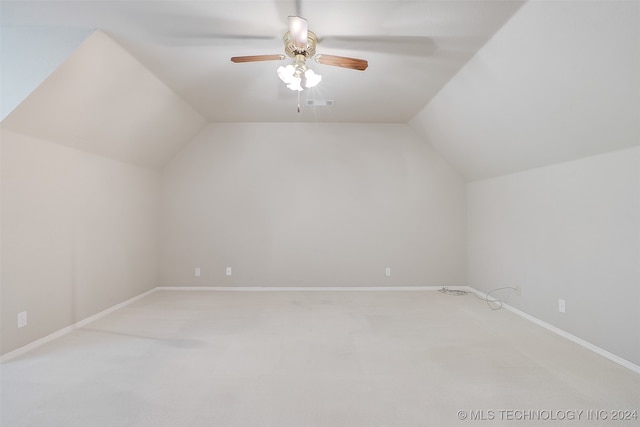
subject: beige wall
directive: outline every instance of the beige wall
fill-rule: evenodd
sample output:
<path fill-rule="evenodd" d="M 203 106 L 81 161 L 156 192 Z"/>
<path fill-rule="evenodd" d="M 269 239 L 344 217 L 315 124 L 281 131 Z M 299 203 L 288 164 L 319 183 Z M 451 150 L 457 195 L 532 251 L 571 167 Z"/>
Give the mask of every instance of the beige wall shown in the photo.
<path fill-rule="evenodd" d="M 4 130 L 2 134 L 2 289 L 2 354 L 6 353 L 155 287 L 157 283 L 158 259 L 158 239 L 159 179 L 158 172 L 86 153 L 45 141 Z M 28 311 L 28 326 L 17 329 L 17 313 L 21 311 Z"/>
<path fill-rule="evenodd" d="M 469 228 L 469 285 L 485 291 L 501 286 L 522 286 L 522 296 L 510 295 L 508 302 L 519 309 L 636 364 L 640 364 L 640 312 L 637 307 L 640 300 L 640 148 L 637 147 L 543 168 L 471 183 L 468 188 Z M 559 313 L 558 299 L 566 300 L 566 314 Z"/>
<path fill-rule="evenodd" d="M 407 125 L 316 124 L 211 124 L 160 172 L 115 161 L 9 131 L 2 131 L 2 294 L 2 355 L 159 285 L 172 286 L 341 286 L 470 285 L 485 291 L 501 285 L 521 285 L 522 296 L 509 298 L 509 304 L 635 363 L 640 363 L 640 342 L 634 333 L 640 325 L 637 309 L 640 253 L 639 149 L 637 148 L 467 184 Z M 16 323 L 19 311 L 28 311 L 29 326 L 18 329 Z M 557 298 L 566 300 L 567 314 L 557 313 Z M 224 276 L 226 266 L 233 267 L 233 276 Z M 392 267 L 392 277 L 384 277 L 385 267 Z M 201 278 L 194 277 L 194 267 L 201 267 Z"/>
<path fill-rule="evenodd" d="M 522 286 L 522 296 L 510 295 L 508 303 L 529 314 L 630 361 L 640 365 L 640 161 L 637 147 L 640 142 L 640 73 L 639 2 L 619 1 L 528 1 L 522 7 L 409 123 L 429 140 L 435 149 L 471 182 L 468 188 L 469 285 L 485 291 L 504 286 Z M 566 314 L 559 314 L 557 302 L 562 298 L 566 303 Z"/>
<path fill-rule="evenodd" d="M 165 167 L 162 177 L 162 248 L 160 284 L 173 286 L 268 285 L 276 286 L 387 285 L 465 285 L 466 279 L 466 183 L 407 125 L 321 124 L 212 124 L 187 146 Z M 233 267 L 233 276 L 225 276 L 225 266 Z M 201 267 L 201 277 L 194 277 L 194 267 Z M 392 267 L 392 277 L 385 277 L 385 267 Z"/>

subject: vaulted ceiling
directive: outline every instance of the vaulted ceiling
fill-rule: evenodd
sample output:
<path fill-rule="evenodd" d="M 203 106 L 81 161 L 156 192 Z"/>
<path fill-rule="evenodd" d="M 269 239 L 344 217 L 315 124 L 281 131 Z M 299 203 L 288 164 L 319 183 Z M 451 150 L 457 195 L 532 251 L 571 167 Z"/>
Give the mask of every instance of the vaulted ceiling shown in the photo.
<path fill-rule="evenodd" d="M 3 121 L 3 127 L 83 150 L 123 161 L 150 167 L 159 167 L 164 164 L 205 125 L 206 121 L 201 115 L 101 30 L 97 30 L 79 47 L 32 93 Z"/>
<path fill-rule="evenodd" d="M 449 162 L 469 180 L 473 180 L 508 174 L 640 145 L 640 1 L 567 1 L 529 1 L 410 122 Z"/>
<path fill-rule="evenodd" d="M 8 60 L 22 62 L 22 69 L 39 65 L 23 52 L 45 42 L 48 51 L 32 50 L 47 56 L 55 55 L 54 36 L 66 41 L 74 34 L 84 38 L 96 28 L 104 31 L 211 122 L 286 122 L 290 121 L 353 122 L 408 122 L 523 3 L 499 0 L 487 1 L 255 1 L 221 0 L 205 1 L 2 1 L 2 19 L 7 38 Z M 288 89 L 277 77 L 276 68 L 291 61 L 235 64 L 229 61 L 232 56 L 285 53 L 282 38 L 288 27 L 288 15 L 300 15 L 308 19 L 310 29 L 320 38 L 317 52 L 368 59 L 370 68 L 363 72 L 322 65 L 309 61 L 310 66 L 324 77 L 320 86 L 300 94 L 303 101 L 309 98 L 335 100 L 333 108 L 306 109 L 297 114 L 297 93 Z M 35 40 L 38 34 L 47 41 Z"/>
<path fill-rule="evenodd" d="M 467 179 L 479 179 L 640 144 L 639 26 L 640 3 L 635 1 L 577 2 L 480 0 L 288 1 L 67 1 L 1 1 L 1 89 L 3 128 L 27 133 L 106 156 L 147 166 L 160 167 L 208 122 L 306 122 L 409 123 Z M 309 62 L 324 78 L 318 87 L 298 93 L 288 90 L 275 74 L 280 62 L 230 63 L 230 56 L 282 53 L 288 15 L 302 15 L 320 38 L 317 52 L 368 59 L 370 68 L 362 72 Z M 305 107 L 306 99 L 334 100 L 334 107 Z"/>

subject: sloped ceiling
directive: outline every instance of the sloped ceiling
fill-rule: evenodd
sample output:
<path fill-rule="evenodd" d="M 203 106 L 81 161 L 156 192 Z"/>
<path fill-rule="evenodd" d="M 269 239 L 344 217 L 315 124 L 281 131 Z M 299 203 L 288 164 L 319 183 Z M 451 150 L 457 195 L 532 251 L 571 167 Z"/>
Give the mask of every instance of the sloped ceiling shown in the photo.
<path fill-rule="evenodd" d="M 79 35 L 91 28 L 106 28 L 92 35 L 2 122 L 2 127 L 132 163 L 160 167 L 208 122 L 382 122 L 409 123 L 468 180 L 482 179 L 640 144 L 640 2 L 619 0 L 602 1 L 511 1 L 321 1 L 105 2 L 52 0 L 43 2 L 7 1 L 1 2 L 3 34 L 8 27 L 19 33 L 36 29 L 45 33 L 67 27 Z M 296 93 L 287 90 L 275 75 L 273 63 L 231 64 L 231 55 L 277 53 L 288 14 L 301 14 L 309 19 L 311 28 L 322 35 L 341 35 L 364 38 L 396 35 L 427 38 L 432 48 L 420 52 L 392 51 L 382 44 L 359 45 L 360 50 L 336 43 L 330 53 L 369 58 L 370 67 L 364 73 L 327 66 L 319 91 L 304 91 L 301 98 L 335 99 L 336 108 L 304 108 L 296 114 Z M 23 69 L 30 70 L 29 55 L 38 51 L 25 49 Z M 16 86 L 2 79 L 2 93 Z M 328 36 L 320 46 L 331 47 Z"/>
<path fill-rule="evenodd" d="M 27 71 L 40 63 L 29 58 L 40 50 L 26 44 L 27 38 L 49 45 L 53 39 L 32 38 L 34 31 L 56 35 L 63 29 L 86 30 L 101 29 L 137 59 L 210 122 L 313 122 L 407 123 L 460 68 L 509 18 L 522 4 L 522 0 L 429 0 L 425 1 L 387 0 L 366 1 L 358 0 L 170 0 L 154 1 L 4 0 L 0 2 L 2 25 L 10 36 L 2 43 L 9 52 L 22 52 L 25 56 L 11 55 L 13 61 L 24 61 L 22 68 Z M 284 53 L 282 38 L 288 28 L 287 15 L 300 15 L 309 20 L 309 28 L 320 37 L 318 53 L 363 58 L 369 60 L 369 68 L 364 72 L 323 65 L 309 59 L 308 65 L 324 77 L 318 87 L 300 93 L 301 105 L 307 98 L 335 100 L 333 108 L 304 108 L 297 113 L 298 93 L 290 90 L 277 78 L 276 68 L 293 60 L 237 64 L 230 62 L 232 56 Z M 2 89 L 10 92 L 15 85 L 6 81 Z M 388 37 L 402 38 L 396 43 L 390 43 Z"/>
<path fill-rule="evenodd" d="M 98 30 L 91 35 L 77 50 L 3 121 L 2 127 L 89 152 L 123 161 L 148 167 L 159 167 L 166 163 L 183 145 L 194 137 L 206 123 L 205 119 L 194 109 L 171 90 L 137 60 L 103 32 Z"/>
<path fill-rule="evenodd" d="M 410 123 L 461 173 L 469 180 L 488 178 L 639 145 L 640 141 L 640 1 L 531 1 L 525 4 Z"/>
<path fill-rule="evenodd" d="M 79 47 L 96 29 L 66 27 L 30 27 L 26 29 L 19 26 L 4 25 L 4 2 L 0 2 L 0 68 L 0 120 L 2 120 L 14 109 Z"/>

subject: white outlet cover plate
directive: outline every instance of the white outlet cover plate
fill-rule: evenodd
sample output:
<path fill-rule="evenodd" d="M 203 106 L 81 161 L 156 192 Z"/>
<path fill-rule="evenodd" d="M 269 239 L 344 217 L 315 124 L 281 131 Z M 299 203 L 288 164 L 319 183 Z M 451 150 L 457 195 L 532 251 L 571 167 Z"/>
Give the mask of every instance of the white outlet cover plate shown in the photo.
<path fill-rule="evenodd" d="M 558 308 L 560 313 L 565 313 L 565 300 L 561 299 L 559 299 L 558 302 Z"/>
<path fill-rule="evenodd" d="M 27 312 L 25 311 L 18 313 L 18 328 L 23 327 L 27 325 Z"/>

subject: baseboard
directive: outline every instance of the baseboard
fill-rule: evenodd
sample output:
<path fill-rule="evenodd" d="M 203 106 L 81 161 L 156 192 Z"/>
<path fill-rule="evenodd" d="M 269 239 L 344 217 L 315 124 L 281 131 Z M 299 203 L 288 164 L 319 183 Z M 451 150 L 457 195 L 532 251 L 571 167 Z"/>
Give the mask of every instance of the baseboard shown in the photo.
<path fill-rule="evenodd" d="M 176 286 L 160 286 L 134 297 L 91 316 L 8 353 L 0 357 L 0 364 L 19 356 L 33 349 L 67 334 L 142 298 L 154 292 L 163 290 L 176 291 L 235 291 L 242 292 L 297 291 L 436 291 L 442 289 L 442 285 L 436 286 L 348 286 L 344 287 L 332 286 L 325 287 L 277 286 L 260 287 L 250 286 L 208 286 L 204 287 Z M 640 366 L 633 363 L 597 346 L 507 304 L 502 301 L 502 307 L 554 333 L 579 345 L 605 358 L 640 375 Z M 447 289 L 454 290 L 462 290 L 475 293 L 483 298 L 487 298 L 486 294 L 474 288 L 467 286 L 452 286 L 446 285 Z M 489 296 L 489 300 L 498 300 Z"/>
<path fill-rule="evenodd" d="M 96 314 L 81 320 L 41 338 L 15 350 L 8 352 L 0 357 L 0 364 L 22 355 L 36 348 L 63 336 L 96 320 L 122 308 L 156 291 L 157 287 L 106 309 Z"/>
<path fill-rule="evenodd" d="M 501 301 L 502 306 L 506 309 L 558 335 L 583 347 L 605 358 L 638 374 L 640 374 L 640 366 L 633 363 L 593 344 L 552 325 L 522 311 L 508 304 Z M 471 287 L 465 286 L 466 290 L 473 292 L 482 297 L 487 298 L 486 294 Z M 495 298 L 489 297 L 489 301 L 498 301 Z"/>
<path fill-rule="evenodd" d="M 155 290 L 185 291 L 236 291 L 240 292 L 255 291 L 261 292 L 280 291 L 432 291 L 442 289 L 442 286 L 324 286 L 263 286 L 201 286 L 197 287 L 189 286 L 159 286 Z M 461 289 L 467 287 L 455 286 L 446 286 L 450 289 Z"/>

